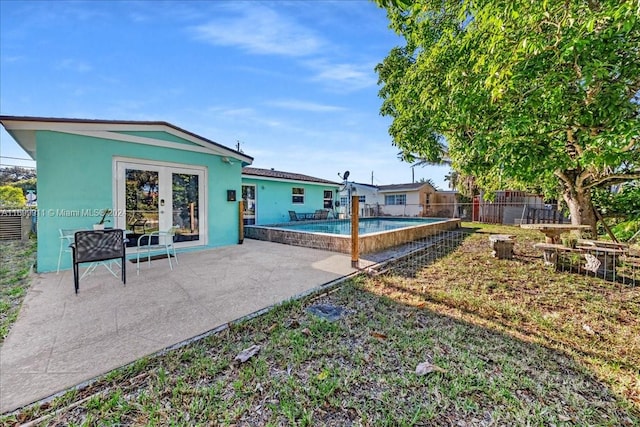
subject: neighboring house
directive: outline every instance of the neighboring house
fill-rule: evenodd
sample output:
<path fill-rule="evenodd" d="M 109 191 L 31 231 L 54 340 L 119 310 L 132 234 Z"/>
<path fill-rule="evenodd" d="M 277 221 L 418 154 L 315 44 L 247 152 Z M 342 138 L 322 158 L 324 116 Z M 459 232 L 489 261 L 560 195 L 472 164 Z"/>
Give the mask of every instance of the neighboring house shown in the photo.
<path fill-rule="evenodd" d="M 359 199 L 359 208 L 360 216 L 415 216 L 442 217 L 450 218 L 459 216 L 456 191 L 443 191 L 437 190 L 427 182 L 387 185 L 378 186 L 351 182 L 346 182 L 341 189 L 340 196 L 341 208 L 340 212 L 346 216 L 350 215 L 350 201 L 353 194 L 357 195 Z"/>
<path fill-rule="evenodd" d="M 556 222 L 568 221 L 561 213 L 551 207 L 546 207 L 542 196 L 528 194 L 522 191 L 504 190 L 495 192 L 494 197 L 491 201 L 484 200 L 482 196 L 476 196 L 472 203 L 460 204 L 458 191 L 437 190 L 428 182 L 386 185 L 377 186 L 347 181 L 341 185 L 339 215 L 344 218 L 351 216 L 351 198 L 355 193 L 359 200 L 359 213 L 360 217 L 385 216 L 394 216 L 452 218 L 464 218 L 469 220 L 492 223 L 515 224 L 522 222 Z"/>
<path fill-rule="evenodd" d="M 132 230 L 129 245 L 135 245 L 139 235 L 152 230 L 167 229 L 178 224 L 176 247 L 213 247 L 238 243 L 239 237 L 238 202 L 241 189 L 241 168 L 252 163 L 252 157 L 165 122 L 159 121 L 129 121 L 0 116 L 0 122 L 21 147 L 37 162 L 38 228 L 37 267 L 39 272 L 56 270 L 61 247 L 60 229 L 90 229 L 100 218 L 105 209 L 113 210 L 107 217 L 109 226 Z M 68 252 L 62 259 L 62 268 L 70 268 L 71 262 Z"/>
<path fill-rule="evenodd" d="M 329 217 L 335 217 L 334 206 L 340 184 L 334 182 L 301 174 L 249 167 L 244 167 L 242 171 L 242 196 L 245 208 L 244 217 L 244 222 L 249 225 L 253 224 L 260 225 L 281 223 L 290 221 L 289 210 L 301 215 L 305 213 L 308 217 L 318 210 L 326 210 L 330 212 Z"/>
<path fill-rule="evenodd" d="M 373 185 L 353 182 L 346 182 L 342 187 L 340 193 L 339 206 L 338 211 L 340 216 L 347 217 L 351 216 L 351 199 L 352 195 L 357 195 L 359 200 L 359 206 L 360 216 L 378 216 L 378 207 L 380 204 L 378 196 L 378 187 Z"/>
<path fill-rule="evenodd" d="M 384 211 L 385 215 L 400 216 L 434 216 L 431 211 L 431 207 L 433 196 L 436 192 L 435 188 L 430 184 L 426 182 L 419 182 L 415 183 L 387 185 L 379 186 L 379 194 L 383 197 Z"/>

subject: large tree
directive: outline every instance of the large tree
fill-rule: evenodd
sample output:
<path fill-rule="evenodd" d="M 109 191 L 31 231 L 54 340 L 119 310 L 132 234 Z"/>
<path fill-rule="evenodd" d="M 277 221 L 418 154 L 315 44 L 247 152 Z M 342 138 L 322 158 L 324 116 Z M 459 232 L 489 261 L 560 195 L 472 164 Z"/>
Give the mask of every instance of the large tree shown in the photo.
<path fill-rule="evenodd" d="M 436 163 L 446 152 L 456 170 L 475 177 L 479 188 L 491 190 L 507 187 L 542 191 L 551 196 L 561 195 L 569 209 L 573 223 L 595 225 L 596 221 L 590 194 L 592 189 L 611 185 L 640 177 L 640 4 L 630 0 L 376 0 L 387 10 L 391 28 L 404 37 L 406 45 L 394 48 L 378 67 L 382 114 L 393 118 L 389 133 L 408 161 L 419 157 Z"/>

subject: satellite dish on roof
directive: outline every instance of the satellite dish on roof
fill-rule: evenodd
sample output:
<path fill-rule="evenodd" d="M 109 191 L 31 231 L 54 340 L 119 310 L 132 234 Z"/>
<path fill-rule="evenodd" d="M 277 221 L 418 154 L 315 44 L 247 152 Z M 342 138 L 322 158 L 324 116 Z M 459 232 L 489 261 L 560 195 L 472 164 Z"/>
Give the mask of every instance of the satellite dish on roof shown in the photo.
<path fill-rule="evenodd" d="M 343 175 L 343 179 L 346 181 L 348 178 L 350 174 L 351 173 L 347 170 L 348 171 L 345 171 Z"/>

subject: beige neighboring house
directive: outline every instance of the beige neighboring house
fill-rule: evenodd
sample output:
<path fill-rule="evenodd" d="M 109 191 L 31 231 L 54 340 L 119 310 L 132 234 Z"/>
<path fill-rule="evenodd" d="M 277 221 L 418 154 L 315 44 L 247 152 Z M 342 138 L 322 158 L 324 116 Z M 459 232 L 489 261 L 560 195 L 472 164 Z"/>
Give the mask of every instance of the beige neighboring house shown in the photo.
<path fill-rule="evenodd" d="M 437 190 L 428 182 L 409 183 L 377 186 L 352 182 L 345 182 L 340 192 L 340 213 L 342 217 L 350 217 L 350 197 L 355 193 L 359 199 L 359 209 L 361 217 L 383 216 L 432 217 L 439 217 L 452 218 L 458 215 L 457 191 L 445 191 Z"/>
<path fill-rule="evenodd" d="M 453 217 L 455 212 L 457 211 L 456 192 L 446 191 L 438 191 L 429 182 L 418 182 L 416 183 L 398 184 L 378 186 L 378 193 L 380 202 L 383 206 L 382 211 L 383 215 L 400 216 L 444 217 Z"/>

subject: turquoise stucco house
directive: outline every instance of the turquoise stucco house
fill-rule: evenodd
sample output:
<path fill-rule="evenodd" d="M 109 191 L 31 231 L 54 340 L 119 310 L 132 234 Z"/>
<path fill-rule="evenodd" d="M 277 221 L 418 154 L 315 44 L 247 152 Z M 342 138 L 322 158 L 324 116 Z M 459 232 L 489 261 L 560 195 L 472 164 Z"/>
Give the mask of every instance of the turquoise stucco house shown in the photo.
<path fill-rule="evenodd" d="M 325 210 L 329 212 L 329 217 L 335 216 L 335 201 L 337 200 L 340 184 L 330 181 L 302 174 L 278 171 L 271 169 L 261 169 L 247 166 L 242 169 L 242 196 L 245 208 L 244 213 L 244 222 L 248 225 L 261 225 L 282 223 L 290 221 L 289 210 L 301 216 L 305 215 L 309 217 L 319 210 Z"/>
<path fill-rule="evenodd" d="M 165 122 L 159 121 L 129 121 L 0 116 L 0 122 L 21 147 L 37 162 L 38 228 L 37 271 L 42 272 L 57 270 L 61 245 L 60 229 L 89 229 L 102 218 L 105 210 L 111 211 L 105 216 L 106 226 L 131 230 L 130 245 L 135 245 L 137 236 L 150 231 L 168 229 L 174 225 L 178 226 L 176 248 L 202 248 L 236 244 L 239 239 L 239 203 L 243 184 L 242 169 L 253 162 L 252 157 Z M 63 257 L 61 268 L 70 268 L 71 261 L 68 254 Z"/>

